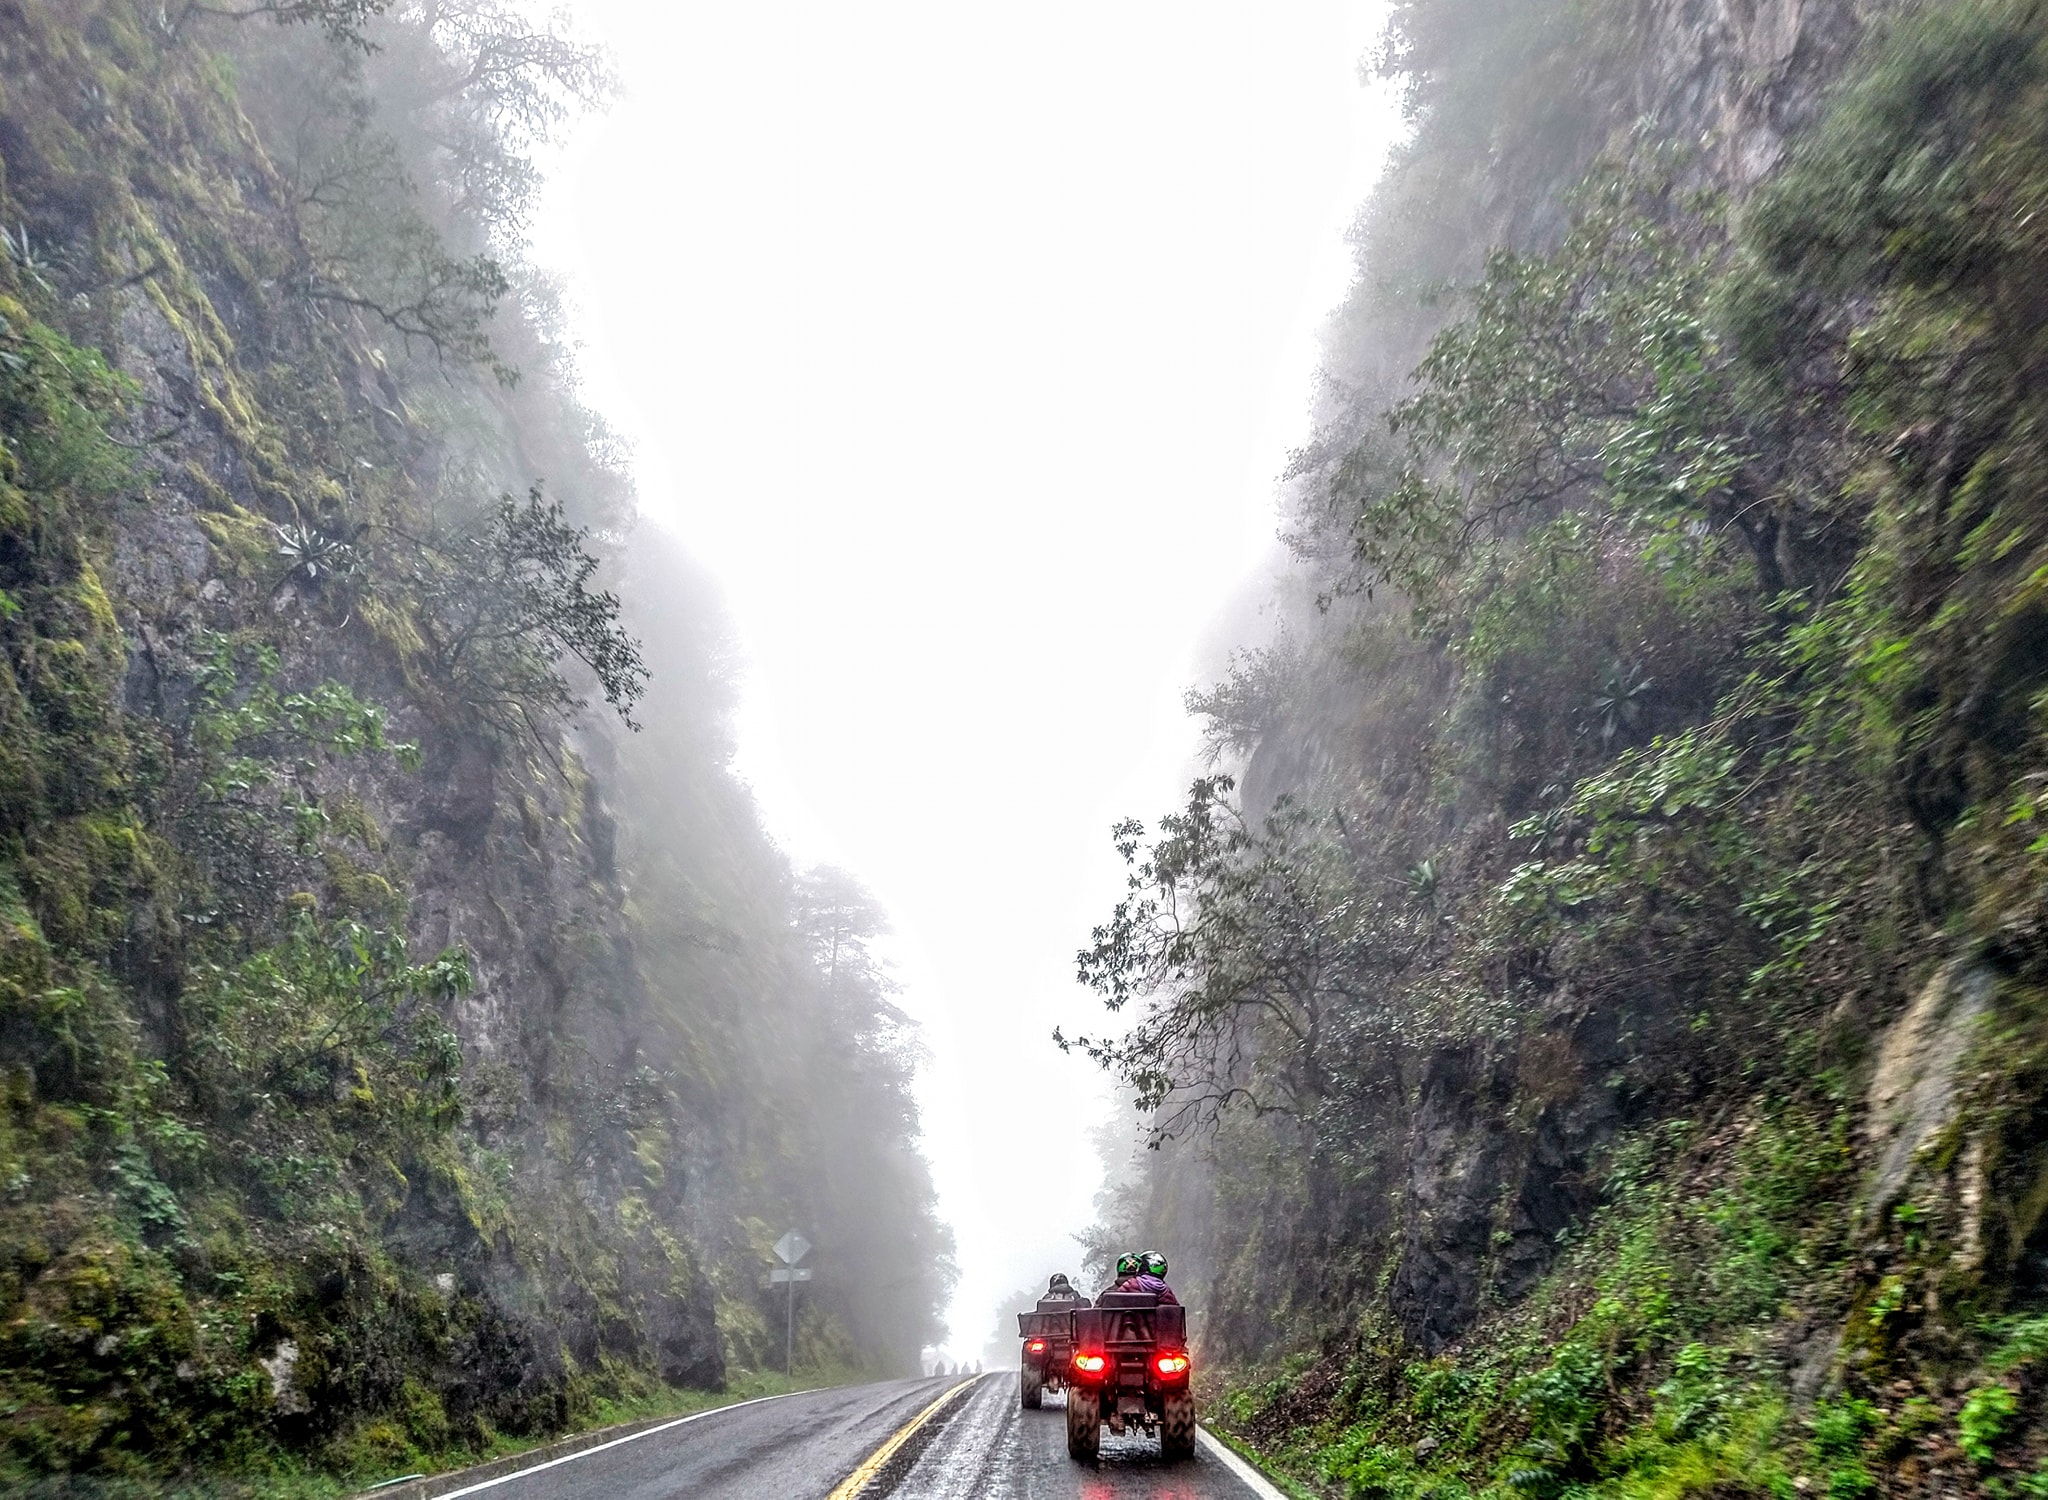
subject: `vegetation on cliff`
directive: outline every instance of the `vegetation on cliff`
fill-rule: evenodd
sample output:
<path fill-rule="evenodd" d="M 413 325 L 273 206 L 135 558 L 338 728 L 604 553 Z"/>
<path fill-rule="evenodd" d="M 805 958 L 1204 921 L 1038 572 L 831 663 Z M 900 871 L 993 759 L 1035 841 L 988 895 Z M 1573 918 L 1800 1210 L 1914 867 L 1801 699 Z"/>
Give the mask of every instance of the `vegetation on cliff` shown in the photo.
<path fill-rule="evenodd" d="M 1320 604 L 1196 703 L 1238 774 L 1204 780 L 1155 838 L 1121 828 L 1131 892 L 1081 956 L 1081 976 L 1134 1021 L 1084 1044 L 1132 1088 L 1162 1135 L 1116 1237 L 1179 1245 L 1212 1357 L 1256 1376 L 1228 1397 L 1236 1427 L 1312 1490 L 1337 1494 L 2039 1493 L 2048 1482 L 2048 1411 L 2037 1392 L 2048 1148 L 2040 1113 L 2048 880 L 2038 816 L 2048 764 L 2048 528 L 2042 438 L 2048 11 L 2027 0 L 1952 0 L 1863 19 L 1852 7 L 1762 7 L 1717 21 L 1603 6 L 1493 7 L 1424 0 L 1397 9 L 1385 64 L 1410 81 L 1417 133 L 1361 225 L 1361 282 L 1331 335 L 1335 387 L 1294 479 L 1304 591 Z M 1478 247 L 1454 293 L 1423 281 L 1449 232 Z"/>
<path fill-rule="evenodd" d="M 732 777 L 717 613 L 684 560 L 629 534 L 632 501 L 616 446 L 575 398 L 544 279 L 520 262 L 536 147 L 609 86 L 602 55 L 498 0 L 206 8 L 95 0 L 13 0 L 0 6 L 0 1071 L 0 1484 L 51 1488 L 207 1474 L 233 1484 L 306 1467 L 369 1480 L 589 1420 L 602 1404 L 712 1388 L 781 1354 L 757 1280 L 769 1241 L 795 1222 L 821 1247 L 798 1353 L 813 1371 L 906 1369 L 934 1325 L 948 1251 L 915 1142 L 915 1039 L 865 950 L 880 920 L 843 878 L 791 872 Z M 814 952 L 822 926 L 837 934 L 837 964 Z"/>

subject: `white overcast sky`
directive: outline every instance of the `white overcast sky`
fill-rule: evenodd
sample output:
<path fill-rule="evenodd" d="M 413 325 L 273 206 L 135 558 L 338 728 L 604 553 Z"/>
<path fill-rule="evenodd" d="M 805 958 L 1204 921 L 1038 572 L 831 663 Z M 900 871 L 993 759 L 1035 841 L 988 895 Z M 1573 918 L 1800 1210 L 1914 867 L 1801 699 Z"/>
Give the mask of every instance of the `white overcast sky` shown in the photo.
<path fill-rule="evenodd" d="M 1275 565 L 1274 479 L 1305 426 L 1316 325 L 1342 294 L 1349 268 L 1341 235 L 1398 127 L 1390 98 L 1358 81 L 1384 0 L 1055 0 L 1030 6 L 931 0 L 577 0 L 578 22 L 616 52 L 626 91 L 555 163 L 536 258 L 566 275 L 588 398 L 633 443 L 644 514 L 678 534 L 721 584 L 745 665 L 740 761 L 772 831 L 799 862 L 833 861 L 863 878 L 893 913 L 896 961 L 934 1057 L 920 1084 L 926 1148 L 961 1257 L 949 1358 L 978 1357 L 1001 1296 L 1079 1262 L 1071 1236 L 1090 1221 L 1098 1179 L 1087 1135 L 1108 1106 L 1100 1075 L 1051 1047 L 1052 1026 L 1100 1023 L 1100 1011 L 1073 980 L 1073 955 L 1121 889 L 1109 825 L 1169 810 L 1194 772 L 1198 738 L 1180 694 L 1215 670 Z"/>

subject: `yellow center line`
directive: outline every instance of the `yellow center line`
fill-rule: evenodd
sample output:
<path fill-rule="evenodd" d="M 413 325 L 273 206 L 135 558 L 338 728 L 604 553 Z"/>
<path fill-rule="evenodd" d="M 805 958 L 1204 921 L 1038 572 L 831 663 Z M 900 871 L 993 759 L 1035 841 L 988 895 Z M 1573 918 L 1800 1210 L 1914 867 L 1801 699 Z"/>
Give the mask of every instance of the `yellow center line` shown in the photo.
<path fill-rule="evenodd" d="M 962 1382 L 941 1395 L 898 1430 L 839 1485 L 831 1493 L 827 1500 L 853 1500 L 912 1436 L 943 1407 L 974 1384 L 981 1377 L 974 1377 Z"/>

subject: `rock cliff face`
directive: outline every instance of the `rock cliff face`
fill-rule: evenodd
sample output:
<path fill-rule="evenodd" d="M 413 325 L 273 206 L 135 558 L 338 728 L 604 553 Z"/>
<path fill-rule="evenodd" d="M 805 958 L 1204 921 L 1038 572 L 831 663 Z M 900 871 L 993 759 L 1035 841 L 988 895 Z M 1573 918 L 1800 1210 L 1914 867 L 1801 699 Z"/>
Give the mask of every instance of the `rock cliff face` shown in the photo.
<path fill-rule="evenodd" d="M 1323 394 L 1317 432 L 1289 479 L 1312 589 L 1325 590 L 1324 614 L 1299 613 L 1285 643 L 1292 662 L 1265 698 L 1240 772 L 1246 806 L 1264 811 L 1284 799 L 1351 807 L 1356 822 L 1398 828 L 1392 843 L 1445 864 L 1487 865 L 1520 805 L 1442 792 L 1442 732 L 1461 692 L 1455 655 L 1407 634 L 1399 601 L 1327 598 L 1329 572 L 1344 564 L 1315 529 L 1358 446 L 1379 434 L 1452 304 L 1415 262 L 1476 279 L 1488 251 L 1503 244 L 1536 251 L 1556 243 L 1581 180 L 1602 161 L 1669 152 L 1688 187 L 1739 205 L 1784 157 L 1788 141 L 1814 120 L 1871 18 L 1886 8 L 1844 0 L 1768 0 L 1756 5 L 1688 2 L 1602 8 L 1561 44 L 1563 21 L 1543 8 L 1527 53 L 1498 56 L 1531 36 L 1510 26 L 1491 39 L 1461 10 L 1456 27 L 1412 6 L 1408 46 L 1389 55 L 1413 70 L 1418 134 L 1359 223 L 1359 283 L 1326 332 L 1332 381 Z M 1618 1009 L 1568 985 L 1535 996 L 1543 1031 L 1517 1050 L 1460 1039 L 1417 1060 L 1405 1118 L 1364 1148 L 1387 1156 L 1362 1182 L 1332 1182 L 1308 1214 L 1325 1235 L 1397 1246 L 1379 1271 L 1388 1306 L 1405 1335 L 1432 1353 L 1460 1336 L 1485 1309 L 1522 1296 L 1550 1265 L 1560 1236 L 1599 1200 L 1600 1161 L 1619 1133 L 1696 1104 L 1702 1089 L 1686 1028 L 1697 1007 L 1685 985 L 1646 984 L 1631 991 Z M 1228 1294 L 1295 1308 L 1305 1294 L 1273 1286 L 1274 1264 Z M 1530 77 L 1482 106 L 1465 97 L 1474 79 L 1517 67 Z M 1341 1306 L 1359 1283 L 1321 1289 L 1308 1305 Z M 1157 1232 L 1200 1240 L 1201 1213 Z M 1255 1350 L 1276 1327 L 1250 1318 Z"/>
<path fill-rule="evenodd" d="M 1683 988 L 1643 987 L 1624 1014 L 1588 1007 L 1586 997 L 1565 989 L 1545 1001 L 1554 1029 L 1535 1056 L 1478 1063 L 1463 1049 L 1432 1058 L 1419 1087 L 1405 1196 L 1411 1207 L 1390 1295 L 1408 1334 L 1430 1350 L 1459 1335 L 1486 1305 L 1521 1295 L 1549 1262 L 1560 1233 L 1594 1205 L 1598 1160 L 1620 1129 L 1690 1105 L 1698 1096 L 1682 1031 L 1691 1014 Z M 1504 240 L 1535 249 L 1553 241 L 1579 180 L 1604 156 L 1622 158 L 1650 147 L 1679 153 L 1686 182 L 1738 206 L 1782 162 L 1789 141 L 1813 122 L 1868 25 L 1889 7 L 1855 0 L 1763 0 L 1757 4 L 1681 1 L 1603 11 L 1570 68 L 1584 100 L 1542 171 L 1523 171 L 1512 157 L 1494 163 L 1479 201 L 1489 205 L 1461 261 L 1476 276 L 1483 251 Z M 1390 723 L 1382 680 L 1339 668 L 1291 701 L 1249 758 L 1244 777 L 1252 801 L 1353 794 L 1364 787 L 1377 799 L 1414 778 L 1416 767 L 1386 764 L 1386 756 L 1455 696 L 1449 665 L 1438 658 L 1409 718 Z M 1379 387 L 1366 387 L 1357 400 L 1329 407 L 1313 454 L 1337 451 L 1382 420 Z M 1419 151 L 1394 172 L 1423 173 L 1444 153 L 1425 116 Z M 1402 285 L 1368 252 L 1361 263 L 1367 289 Z M 1498 841 L 1500 811 L 1461 830 L 1475 845 Z M 1424 322 L 1406 340 L 1407 367 L 1420 362 L 1433 322 Z M 1328 463 L 1296 473 L 1303 492 L 1332 483 Z M 1598 1085 L 1634 1061 L 1634 1075 L 1625 1091 Z M 1541 99 L 1545 114 L 1568 106 Z"/>
<path fill-rule="evenodd" d="M 1730 3 L 1658 5 L 1644 8 L 1643 50 L 1625 94 L 1635 116 L 1654 120 L 1679 140 L 1697 141 L 1705 150 L 1709 172 L 1723 185 L 1738 190 L 1758 184 L 1782 159 L 1788 139 L 1811 121 L 1824 90 L 1836 79 L 1869 18 L 1886 7 L 1863 0 L 1734 0 Z"/>
<path fill-rule="evenodd" d="M 755 1279 L 768 1241 L 800 1222 L 822 1250 L 801 1350 L 810 1364 L 888 1370 L 912 1362 L 934 1319 L 946 1248 L 910 1138 L 907 1055 L 881 996 L 831 987 L 810 960 L 802 923 L 816 917 L 732 777 L 715 608 L 674 602 L 702 585 L 658 539 L 624 544 L 631 494 L 550 339 L 542 288 L 500 268 L 511 230 L 463 197 L 463 163 L 517 163 L 503 98 L 425 89 L 518 16 L 493 5 L 398 7 L 364 51 L 342 5 L 235 23 L 114 0 L 0 4 L 0 638 L 0 761 L 0 1181 L 0 1478 L 197 1465 L 233 1474 L 307 1460 L 368 1477 L 489 1441 L 589 1419 L 595 1401 L 722 1386 L 733 1363 L 762 1368 L 771 1342 Z M 596 63 L 564 43 L 536 90 L 575 88 Z M 617 722 L 638 689 L 632 631 L 655 669 L 632 732 Z M 851 1295 L 876 1262 L 893 1264 L 900 1298 Z M 429 133 L 401 105 L 419 96 L 443 111 Z M 623 578 L 624 614 L 591 572 Z"/>
<path fill-rule="evenodd" d="M 2041 8 L 2028 3 L 1397 7 L 1386 65 L 1410 84 L 1415 132 L 1354 229 L 1359 275 L 1333 321 L 1316 434 L 1289 477 L 1290 532 L 1302 564 L 1288 626 L 1196 703 L 1211 721 L 1247 822 L 1207 823 L 1202 789 L 1134 865 L 1134 897 L 1168 904 L 1181 932 L 1169 983 L 1112 954 L 1129 992 L 1146 997 L 1127 1080 L 1170 1107 L 1159 1118 L 1198 1121 L 1133 1172 L 1104 1240 L 1165 1244 L 1204 1310 L 1206 1354 L 1247 1374 L 1234 1411 L 1246 1435 L 1328 1493 L 1802 1493 L 1839 1497 L 2039 1486 L 2043 843 L 2033 834 L 2044 755 L 2034 568 L 2046 554 L 2034 432 Z M 1235 852 L 1211 865 L 1187 857 L 1188 828 L 1228 827 Z M 1258 1106 L 1171 1114 L 1177 1100 L 1227 1091 Z"/>

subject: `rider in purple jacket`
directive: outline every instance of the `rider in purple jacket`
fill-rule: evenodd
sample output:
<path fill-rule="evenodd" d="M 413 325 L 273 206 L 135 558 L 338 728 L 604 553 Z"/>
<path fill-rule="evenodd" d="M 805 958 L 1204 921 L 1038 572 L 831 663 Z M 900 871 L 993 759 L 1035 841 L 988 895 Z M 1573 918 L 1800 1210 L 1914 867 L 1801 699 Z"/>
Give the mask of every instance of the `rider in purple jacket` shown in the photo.
<path fill-rule="evenodd" d="M 1165 1257 L 1157 1251 L 1146 1251 L 1137 1256 L 1138 1269 L 1136 1274 L 1126 1276 L 1115 1284 L 1114 1290 L 1125 1292 L 1145 1292 L 1153 1294 L 1164 1304 L 1178 1304 L 1179 1300 L 1164 1278 L 1168 1268 Z"/>

